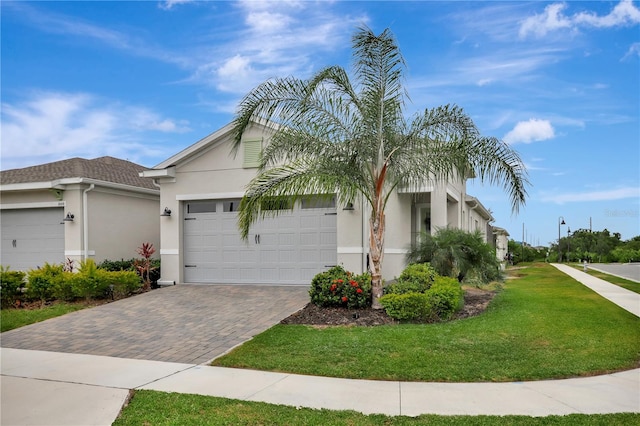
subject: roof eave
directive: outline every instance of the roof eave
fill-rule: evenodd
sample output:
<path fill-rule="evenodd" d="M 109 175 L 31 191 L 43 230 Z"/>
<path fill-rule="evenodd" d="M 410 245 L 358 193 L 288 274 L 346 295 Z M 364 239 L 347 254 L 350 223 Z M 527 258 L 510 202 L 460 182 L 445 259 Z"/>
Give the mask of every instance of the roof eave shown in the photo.
<path fill-rule="evenodd" d="M 159 195 L 159 189 L 154 189 L 146 188 L 94 179 L 82 178 L 65 178 L 51 181 L 19 183 L 0 185 L 0 192 L 40 190 L 51 189 L 56 189 L 65 190 L 68 185 L 81 184 L 94 184 L 97 186 L 121 190 L 138 193 L 154 195 Z"/>

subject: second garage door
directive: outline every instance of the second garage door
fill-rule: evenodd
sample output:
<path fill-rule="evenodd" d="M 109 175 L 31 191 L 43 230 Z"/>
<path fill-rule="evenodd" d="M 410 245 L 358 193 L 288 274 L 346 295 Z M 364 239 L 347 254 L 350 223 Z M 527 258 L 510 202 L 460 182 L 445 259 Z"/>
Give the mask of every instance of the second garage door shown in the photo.
<path fill-rule="evenodd" d="M 252 227 L 247 241 L 241 240 L 237 226 L 237 210 L 240 199 L 226 200 L 201 200 L 184 203 L 184 282 L 191 283 L 257 284 L 309 284 L 314 275 L 337 264 L 336 212 L 335 202 L 315 199 L 304 200 L 292 211 L 283 211 L 277 217 L 264 219 Z"/>
<path fill-rule="evenodd" d="M 20 270 L 25 271 L 43 266 L 45 262 L 55 264 L 64 262 L 64 239 L 63 208 L 37 208 L 33 209 L 0 210 L 1 234 L 1 252 L 0 262 L 3 266 L 8 267 L 12 270 Z"/>

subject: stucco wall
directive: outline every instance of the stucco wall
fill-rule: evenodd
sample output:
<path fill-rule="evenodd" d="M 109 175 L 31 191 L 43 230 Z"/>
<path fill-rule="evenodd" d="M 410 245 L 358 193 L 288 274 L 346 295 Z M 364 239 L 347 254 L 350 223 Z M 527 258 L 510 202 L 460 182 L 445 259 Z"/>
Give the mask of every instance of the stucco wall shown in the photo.
<path fill-rule="evenodd" d="M 96 261 L 127 259 L 140 256 L 136 253 L 136 249 L 146 242 L 151 243 L 158 250 L 160 242 L 160 206 L 158 198 L 150 195 L 126 193 L 97 187 L 88 193 L 88 236 L 89 250 L 95 253 L 93 257 Z"/>

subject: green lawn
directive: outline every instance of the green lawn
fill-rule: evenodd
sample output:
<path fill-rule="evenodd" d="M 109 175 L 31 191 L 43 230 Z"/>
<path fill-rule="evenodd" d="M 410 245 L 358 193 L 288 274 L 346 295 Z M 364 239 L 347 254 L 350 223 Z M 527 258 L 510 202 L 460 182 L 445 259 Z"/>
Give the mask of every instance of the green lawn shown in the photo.
<path fill-rule="evenodd" d="M 151 425 L 155 426 L 168 425 L 194 426 L 211 425 L 355 425 L 472 425 L 476 426 L 487 425 L 598 425 L 607 426 L 640 424 L 640 414 L 586 415 L 553 416 L 545 417 L 505 416 L 447 416 L 423 415 L 415 418 L 403 416 L 392 417 L 381 415 L 365 415 L 351 411 L 336 411 L 289 407 L 256 402 L 248 402 L 221 398 L 150 391 L 136 391 L 130 403 L 113 424 L 115 426 L 138 425 Z"/>
<path fill-rule="evenodd" d="M 83 301 L 78 303 L 58 303 L 37 309 L 4 309 L 0 310 L 0 332 L 4 332 L 27 325 L 62 315 L 88 307 Z"/>
<path fill-rule="evenodd" d="M 373 327 L 336 327 L 320 328 L 296 325 L 278 325 L 262 333 L 225 356 L 214 361 L 213 365 L 336 377 L 389 380 L 470 382 L 483 381 L 513 381 L 584 376 L 634 368 L 640 359 L 640 319 L 599 296 L 550 265 L 538 264 L 516 271 L 520 278 L 508 280 L 485 313 L 477 317 L 446 323 L 427 325 L 410 324 Z"/>

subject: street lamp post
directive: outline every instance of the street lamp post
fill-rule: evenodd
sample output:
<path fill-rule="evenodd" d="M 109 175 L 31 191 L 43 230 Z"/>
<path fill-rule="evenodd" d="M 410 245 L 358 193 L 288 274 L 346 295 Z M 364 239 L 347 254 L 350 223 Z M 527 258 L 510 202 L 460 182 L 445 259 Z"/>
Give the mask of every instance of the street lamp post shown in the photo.
<path fill-rule="evenodd" d="M 560 240 L 561 236 L 560 232 L 560 226 L 566 224 L 564 219 L 561 215 L 558 219 L 558 261 L 560 264 L 561 260 Z"/>
<path fill-rule="evenodd" d="M 567 234 L 567 242 L 568 246 L 567 251 L 567 261 L 570 262 L 570 236 L 571 230 L 570 232 L 570 227 L 568 227 Z"/>

